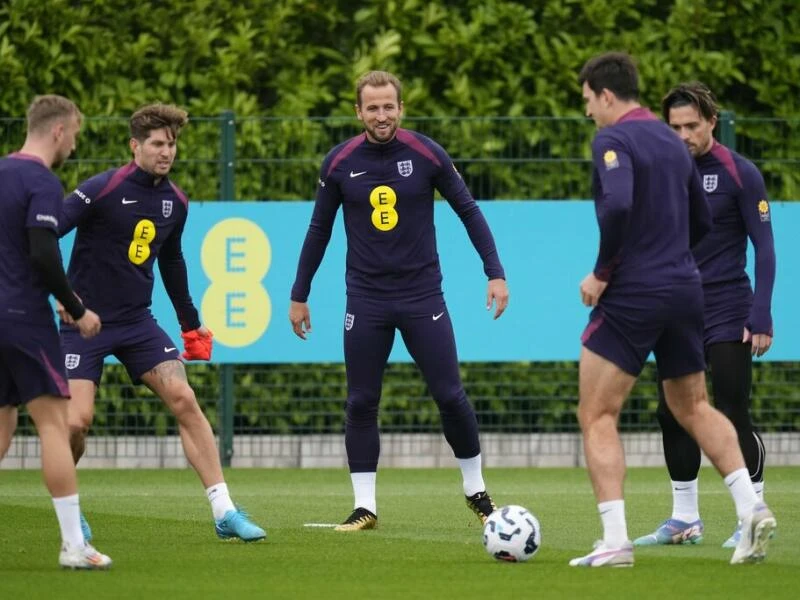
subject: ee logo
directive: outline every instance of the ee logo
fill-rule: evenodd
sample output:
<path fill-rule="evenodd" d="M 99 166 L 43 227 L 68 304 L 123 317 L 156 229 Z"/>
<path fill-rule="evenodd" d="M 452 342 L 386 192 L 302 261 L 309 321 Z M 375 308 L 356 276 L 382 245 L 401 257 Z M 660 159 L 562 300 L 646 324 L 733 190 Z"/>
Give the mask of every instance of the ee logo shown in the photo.
<path fill-rule="evenodd" d="M 369 197 L 370 203 L 373 207 L 371 218 L 373 226 L 379 230 L 385 232 L 394 229 L 398 224 L 399 216 L 395 208 L 397 201 L 397 196 L 394 190 L 390 186 L 381 185 L 372 190 Z"/>
<path fill-rule="evenodd" d="M 252 344 L 265 333 L 271 318 L 271 301 L 262 281 L 269 269 L 271 262 L 271 245 L 264 231 L 251 220 L 240 218 L 231 218 L 220 221 L 211 228 L 204 238 L 201 248 L 201 259 L 204 272 L 211 282 L 202 299 L 201 308 L 204 323 L 211 329 L 219 342 L 230 347 L 240 347 Z"/>

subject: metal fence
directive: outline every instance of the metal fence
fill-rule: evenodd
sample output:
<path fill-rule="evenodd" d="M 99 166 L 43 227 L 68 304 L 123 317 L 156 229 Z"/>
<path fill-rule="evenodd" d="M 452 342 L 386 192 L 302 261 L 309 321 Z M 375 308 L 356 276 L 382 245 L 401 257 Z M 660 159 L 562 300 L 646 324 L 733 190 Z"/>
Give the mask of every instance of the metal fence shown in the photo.
<path fill-rule="evenodd" d="M 330 148 L 361 131 L 356 118 L 287 118 L 237 117 L 230 111 L 215 117 L 194 117 L 182 134 L 174 177 L 194 200 L 305 200 L 313 198 L 319 166 Z M 404 125 L 434 138 L 447 149 L 477 199 L 573 199 L 590 197 L 590 142 L 595 130 L 590 120 L 577 118 L 499 117 L 421 117 L 404 119 Z M 722 141 L 754 161 L 763 173 L 771 200 L 797 200 L 800 196 L 800 119 L 739 118 L 727 111 L 722 115 L 716 132 Z M 86 118 L 76 154 L 59 172 L 68 190 L 95 173 L 129 160 L 127 118 Z M 24 137 L 23 119 L 0 119 L 0 155 L 18 149 Z"/>
<path fill-rule="evenodd" d="M 188 365 L 189 378 L 219 437 L 220 452 L 225 464 L 280 466 L 344 466 L 342 438 L 346 392 L 344 369 L 341 364 L 298 365 Z M 237 118 L 230 112 L 216 117 L 194 118 L 182 136 L 175 177 L 194 199 L 257 200 L 312 199 L 320 161 L 332 146 L 359 131 L 356 119 L 313 119 Z M 445 118 L 406 118 L 405 125 L 431 136 L 446 147 L 478 199 L 520 198 L 561 199 L 590 197 L 589 143 L 594 130 L 589 120 L 572 118 Z M 576 363 L 464 363 L 461 370 L 468 395 L 476 408 L 489 465 L 580 464 L 582 459 L 575 413 L 578 398 Z M 108 365 L 96 408 L 96 418 L 84 464 L 114 466 L 176 466 L 185 465 L 174 418 L 145 388 L 131 386 L 120 365 Z M 386 371 L 381 414 L 384 465 L 446 465 L 451 455 L 442 440 L 438 413 L 414 365 L 391 364 Z M 800 120 L 738 119 L 725 112 L 717 132 L 723 142 L 755 161 L 763 172 L 772 199 L 798 200 Z M 800 368 L 794 363 L 759 363 L 754 369 L 754 420 L 767 436 L 768 452 L 773 462 L 800 460 Z M 76 154 L 60 172 L 68 189 L 92 174 L 127 161 L 127 119 L 88 118 Z M 620 421 L 628 452 L 640 457 L 640 464 L 661 464 L 661 450 L 655 414 L 655 373 L 648 367 L 634 390 Z M 23 413 L 15 442 L 1 467 L 36 466 L 39 453 L 31 423 Z M 24 137 L 23 119 L 0 119 L 0 154 L 18 149 Z"/>
<path fill-rule="evenodd" d="M 343 364 L 316 364 L 312 365 L 188 365 L 189 376 L 201 404 L 219 437 L 220 453 L 224 463 L 242 466 L 345 466 L 343 440 L 346 385 Z M 476 409 L 488 465 L 571 465 L 583 462 L 576 413 L 578 397 L 576 362 L 559 363 L 464 363 L 461 369 L 466 391 Z M 84 464 L 98 466 L 185 466 L 175 419 L 158 399 L 141 386 L 133 387 L 120 365 L 107 365 Z M 443 441 L 438 412 L 417 369 L 412 364 L 390 364 L 386 370 L 380 419 L 383 442 L 382 464 L 405 465 L 439 465 L 452 463 L 452 454 Z M 757 363 L 754 369 L 753 418 L 766 441 L 770 464 L 795 464 L 800 458 L 800 370 L 795 363 Z M 662 464 L 659 430 L 655 415 L 657 398 L 654 367 L 648 365 L 633 391 L 619 422 L 633 464 Z M 38 466 L 38 449 L 30 420 L 23 413 L 15 442 L 3 467 Z"/>

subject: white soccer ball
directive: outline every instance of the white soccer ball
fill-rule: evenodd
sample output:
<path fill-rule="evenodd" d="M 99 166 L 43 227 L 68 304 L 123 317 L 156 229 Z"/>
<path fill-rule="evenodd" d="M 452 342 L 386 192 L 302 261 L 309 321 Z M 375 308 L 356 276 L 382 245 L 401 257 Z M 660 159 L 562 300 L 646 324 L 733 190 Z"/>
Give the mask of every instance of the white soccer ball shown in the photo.
<path fill-rule="evenodd" d="M 490 515 L 484 524 L 483 533 L 483 543 L 487 552 L 496 559 L 511 562 L 521 562 L 532 558 L 537 552 L 541 544 L 541 529 L 537 518 L 525 508 L 517 505 L 507 505 L 499 508 Z"/>

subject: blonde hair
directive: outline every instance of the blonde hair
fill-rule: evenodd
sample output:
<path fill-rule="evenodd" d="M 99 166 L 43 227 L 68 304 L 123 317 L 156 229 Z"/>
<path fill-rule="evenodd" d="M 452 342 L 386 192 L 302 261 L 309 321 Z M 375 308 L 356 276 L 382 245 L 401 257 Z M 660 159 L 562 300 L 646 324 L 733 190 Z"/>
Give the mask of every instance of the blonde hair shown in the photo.
<path fill-rule="evenodd" d="M 386 71 L 371 71 L 360 77 L 356 85 L 356 103 L 360 108 L 362 103 L 361 94 L 363 88 L 367 86 L 378 87 L 382 87 L 388 85 L 393 85 L 397 93 L 398 105 L 402 100 L 401 96 L 402 90 L 402 85 L 398 78 L 392 74 Z"/>
<path fill-rule="evenodd" d="M 168 128 L 171 132 L 176 140 L 181 130 L 188 122 L 188 112 L 177 106 L 169 104 L 156 103 L 141 107 L 132 115 L 129 123 L 131 136 L 142 142 L 148 138 L 153 130 Z"/>
<path fill-rule="evenodd" d="M 79 123 L 82 119 L 82 115 L 76 104 L 67 98 L 59 95 L 52 94 L 36 96 L 30 105 L 27 111 L 27 129 L 28 133 L 42 133 L 57 120 L 68 118 L 73 115 L 77 116 Z"/>

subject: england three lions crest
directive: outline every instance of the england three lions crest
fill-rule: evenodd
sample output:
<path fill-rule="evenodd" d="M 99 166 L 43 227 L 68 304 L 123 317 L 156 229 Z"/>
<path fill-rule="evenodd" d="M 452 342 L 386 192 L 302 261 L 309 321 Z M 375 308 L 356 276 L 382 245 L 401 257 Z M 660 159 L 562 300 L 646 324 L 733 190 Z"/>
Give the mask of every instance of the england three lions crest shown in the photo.
<path fill-rule="evenodd" d="M 404 161 L 398 161 L 397 165 L 399 173 L 404 177 L 409 177 L 413 172 L 413 164 L 411 160 L 406 160 Z"/>
<path fill-rule="evenodd" d="M 77 368 L 79 365 L 81 356 L 78 354 L 73 354 L 69 353 L 65 355 L 65 365 L 66 369 L 71 370 Z"/>
<path fill-rule="evenodd" d="M 344 322 L 345 330 L 347 331 L 351 330 L 354 324 L 354 320 L 355 318 L 353 314 L 347 313 L 346 312 L 345 319 L 345 324 Z"/>
<path fill-rule="evenodd" d="M 712 174 L 710 175 L 703 175 L 703 187 L 705 192 L 709 193 L 713 192 L 717 189 L 718 183 L 718 174 Z"/>
<path fill-rule="evenodd" d="M 162 200 L 162 214 L 165 218 L 169 218 L 173 211 L 173 200 Z"/>

